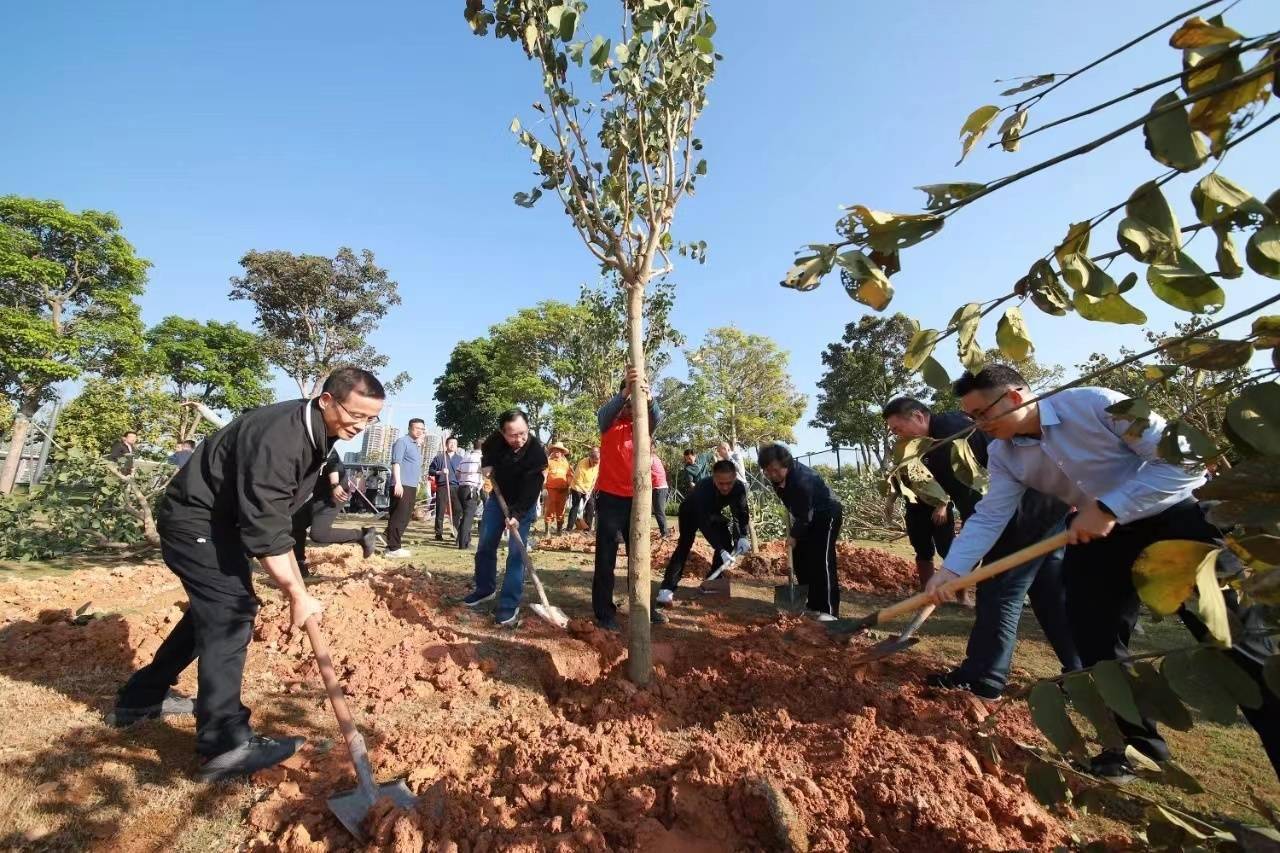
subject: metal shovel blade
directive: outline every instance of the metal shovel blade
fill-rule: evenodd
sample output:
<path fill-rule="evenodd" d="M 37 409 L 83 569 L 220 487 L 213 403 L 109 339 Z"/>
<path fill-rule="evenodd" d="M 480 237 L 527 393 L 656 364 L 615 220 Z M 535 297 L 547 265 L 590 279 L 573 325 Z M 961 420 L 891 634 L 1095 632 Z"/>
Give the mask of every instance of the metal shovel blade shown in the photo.
<path fill-rule="evenodd" d="M 371 801 L 358 787 L 350 791 L 334 795 L 327 800 L 328 807 L 352 836 L 361 842 L 367 841 L 363 826 L 368 813 L 375 801 L 384 797 L 389 798 L 398 808 L 409 809 L 415 808 L 418 802 L 403 780 L 376 786 L 377 796 Z"/>
<path fill-rule="evenodd" d="M 774 586 L 774 604 L 780 610 L 791 612 L 800 612 L 804 610 L 808 599 L 808 585 L 790 584 L 783 584 Z"/>
<path fill-rule="evenodd" d="M 853 666 L 862 665 L 885 658 L 896 653 L 907 649 L 920 642 L 920 638 L 914 636 L 904 637 L 900 636 L 886 639 L 877 643 L 851 658 L 849 662 Z"/>
<path fill-rule="evenodd" d="M 567 628 L 569 621 L 568 617 L 560 608 L 549 605 L 545 606 L 539 603 L 530 604 L 530 608 L 534 614 L 551 624 L 562 629 Z"/>

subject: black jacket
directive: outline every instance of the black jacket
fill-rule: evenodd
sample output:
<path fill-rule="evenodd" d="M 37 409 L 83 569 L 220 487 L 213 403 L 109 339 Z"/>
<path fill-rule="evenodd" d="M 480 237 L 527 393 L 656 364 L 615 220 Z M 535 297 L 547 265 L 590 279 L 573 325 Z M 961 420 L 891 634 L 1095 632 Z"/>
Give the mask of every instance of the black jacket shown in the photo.
<path fill-rule="evenodd" d="M 773 486 L 775 492 L 794 519 L 790 535 L 797 540 L 806 538 L 812 528 L 815 521 L 827 518 L 840 506 L 823 479 L 809 467 L 797 461 L 793 461 L 783 486 Z"/>
<path fill-rule="evenodd" d="M 293 400 L 251 410 L 203 440 L 185 466 L 175 475 L 162 498 L 157 519 L 161 531 L 220 538 L 233 534 L 238 535 L 246 552 L 255 557 L 285 554 L 293 550 L 292 515 L 312 497 L 334 440 L 327 436 L 320 410 L 314 401 Z"/>
<path fill-rule="evenodd" d="M 922 462 L 955 505 L 961 519 L 967 520 L 973 513 L 983 495 L 957 478 L 952 465 L 952 444 L 948 443 L 924 455 Z M 940 439 L 953 435 L 972 425 L 972 420 L 963 412 L 944 412 L 931 415 L 928 432 L 929 438 Z M 974 429 L 967 440 L 979 464 L 985 469 L 988 463 L 987 446 L 990 440 L 982 431 Z"/>
<path fill-rule="evenodd" d="M 518 451 L 513 450 L 500 432 L 494 432 L 483 443 L 481 449 L 481 468 L 493 467 L 492 480 L 507 503 L 511 517 L 520 518 L 535 505 L 540 495 L 548 460 L 544 447 L 536 436 L 530 435 L 525 445 Z"/>
<path fill-rule="evenodd" d="M 117 440 L 112 447 L 107 456 L 108 460 L 116 464 L 122 473 L 129 474 L 133 472 L 135 457 L 134 449 L 128 445 L 122 440 Z"/>
<path fill-rule="evenodd" d="M 707 518 L 721 515 L 725 506 L 729 506 L 732 515 L 740 531 L 747 532 L 749 522 L 749 510 L 746 487 L 741 481 L 735 480 L 733 487 L 728 495 L 722 495 L 716 487 L 712 477 L 705 477 L 697 482 L 681 507 L 682 511 L 687 506 L 696 524 L 700 527 Z"/>

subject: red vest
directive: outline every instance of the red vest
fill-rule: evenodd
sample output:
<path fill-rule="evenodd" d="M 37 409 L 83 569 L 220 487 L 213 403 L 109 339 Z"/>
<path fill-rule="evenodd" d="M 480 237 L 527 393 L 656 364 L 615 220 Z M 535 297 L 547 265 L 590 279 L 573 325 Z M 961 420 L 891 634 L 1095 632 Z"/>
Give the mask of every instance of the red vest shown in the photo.
<path fill-rule="evenodd" d="M 601 459 L 597 485 L 597 491 L 619 497 L 629 498 L 633 496 L 633 424 L 630 419 L 624 420 L 619 418 L 601 435 L 600 448 Z"/>

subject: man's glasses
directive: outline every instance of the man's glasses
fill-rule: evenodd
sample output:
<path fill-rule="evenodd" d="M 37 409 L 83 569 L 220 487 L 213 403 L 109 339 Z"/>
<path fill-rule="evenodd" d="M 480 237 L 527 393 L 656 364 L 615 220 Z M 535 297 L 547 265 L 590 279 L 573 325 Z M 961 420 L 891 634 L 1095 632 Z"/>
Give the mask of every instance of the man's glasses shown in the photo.
<path fill-rule="evenodd" d="M 983 422 L 987 420 L 987 416 L 994 407 L 1002 400 L 1006 397 L 1010 389 L 1005 389 L 996 399 L 986 406 L 976 412 L 971 414 L 972 419 L 976 422 Z"/>
<path fill-rule="evenodd" d="M 379 423 L 380 419 L 378 415 L 369 416 L 353 413 L 339 401 L 335 397 L 334 403 L 352 420 L 356 423 L 366 424 L 370 426 Z"/>

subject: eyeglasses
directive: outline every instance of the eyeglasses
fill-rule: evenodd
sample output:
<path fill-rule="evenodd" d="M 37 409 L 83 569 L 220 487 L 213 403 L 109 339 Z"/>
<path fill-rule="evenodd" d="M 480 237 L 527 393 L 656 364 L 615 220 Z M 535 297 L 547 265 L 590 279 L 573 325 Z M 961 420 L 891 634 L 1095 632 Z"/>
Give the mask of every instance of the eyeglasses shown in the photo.
<path fill-rule="evenodd" d="M 1010 389 L 1005 389 L 996 399 L 986 406 L 971 415 L 972 419 L 976 422 L 982 422 L 986 420 L 989 412 L 1003 399 L 1008 395 Z"/>
<path fill-rule="evenodd" d="M 339 401 L 335 397 L 334 402 L 353 422 L 371 426 L 380 422 L 380 418 L 378 415 L 369 416 L 353 413 Z"/>

